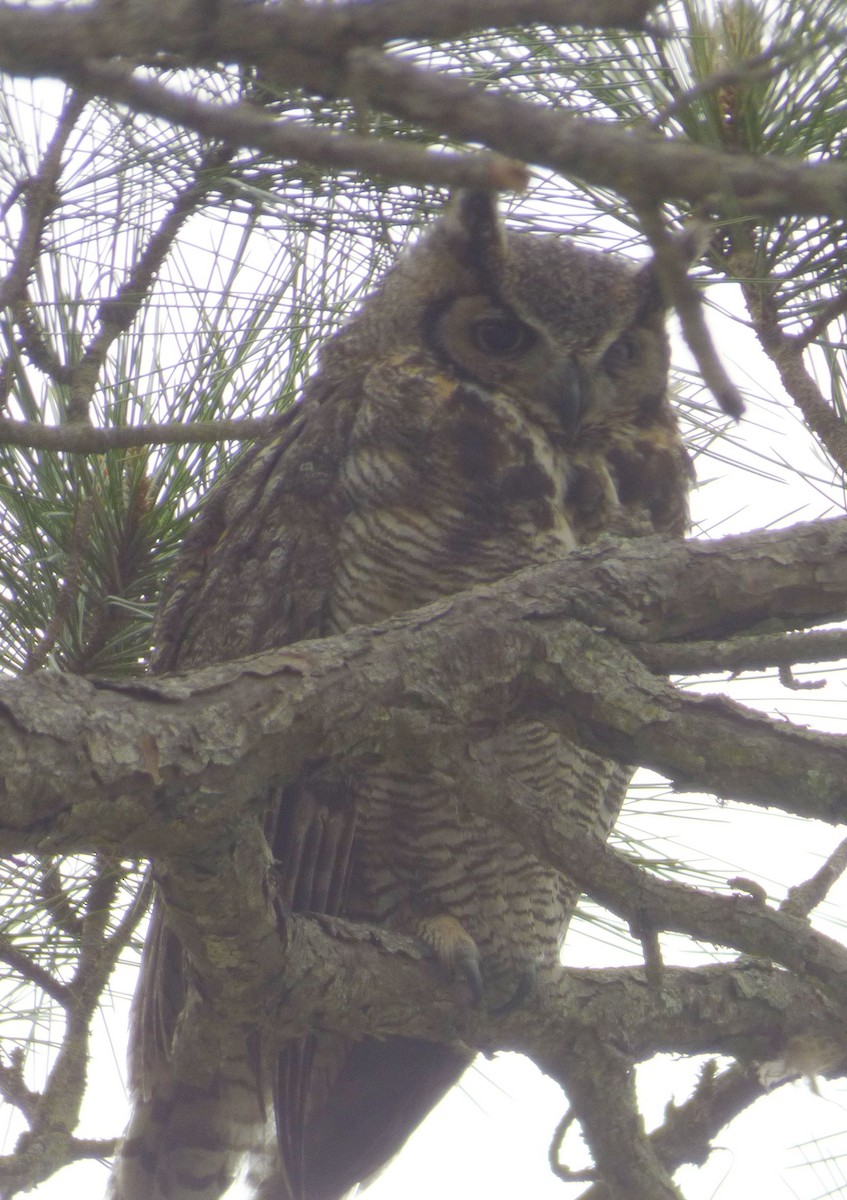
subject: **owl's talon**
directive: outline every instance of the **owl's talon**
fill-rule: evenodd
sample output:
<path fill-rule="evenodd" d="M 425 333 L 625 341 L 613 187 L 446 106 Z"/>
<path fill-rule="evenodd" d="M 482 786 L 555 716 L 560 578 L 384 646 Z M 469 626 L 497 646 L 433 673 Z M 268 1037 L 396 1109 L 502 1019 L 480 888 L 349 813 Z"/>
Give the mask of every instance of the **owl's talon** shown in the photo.
<path fill-rule="evenodd" d="M 450 971 L 454 977 L 465 981 L 470 988 L 474 1005 L 480 1004 L 484 993 L 484 986 L 480 966 L 478 949 L 475 942 L 456 918 L 447 913 L 438 916 L 421 918 L 418 923 L 418 935 L 425 944 L 433 950 L 440 963 Z"/>
<path fill-rule="evenodd" d="M 484 984 L 479 963 L 478 953 L 475 947 L 473 954 L 457 957 L 454 963 L 453 968 L 455 975 L 463 979 L 468 985 L 470 989 L 474 1006 L 480 1006 L 484 993 Z"/>
<path fill-rule="evenodd" d="M 490 1015 L 497 1016 L 512 1013 L 522 1006 L 534 994 L 536 979 L 536 967 L 533 962 L 525 966 L 519 977 L 514 991 L 511 996 L 502 1003 L 489 1009 Z"/>

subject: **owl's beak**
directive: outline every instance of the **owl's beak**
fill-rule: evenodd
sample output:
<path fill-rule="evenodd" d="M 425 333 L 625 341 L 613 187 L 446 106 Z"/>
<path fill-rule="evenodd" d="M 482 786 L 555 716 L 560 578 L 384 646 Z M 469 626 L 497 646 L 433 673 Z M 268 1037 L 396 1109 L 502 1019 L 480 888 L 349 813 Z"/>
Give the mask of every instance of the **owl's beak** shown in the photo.
<path fill-rule="evenodd" d="M 544 399 L 557 417 L 565 433 L 571 435 L 575 432 L 588 406 L 589 395 L 584 370 L 577 360 L 569 357 L 557 363 L 550 371 L 544 381 L 543 388 L 545 394 Z"/>

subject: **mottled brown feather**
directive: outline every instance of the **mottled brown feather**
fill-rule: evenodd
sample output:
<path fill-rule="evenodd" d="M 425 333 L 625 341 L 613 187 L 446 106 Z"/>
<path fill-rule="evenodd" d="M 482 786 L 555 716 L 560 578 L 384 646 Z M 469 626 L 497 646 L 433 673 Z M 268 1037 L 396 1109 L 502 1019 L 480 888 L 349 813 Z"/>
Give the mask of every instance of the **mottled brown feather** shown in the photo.
<path fill-rule="evenodd" d="M 688 462 L 666 394 L 668 352 L 658 287 L 652 270 L 551 237 L 503 233 L 490 195 L 461 196 L 322 352 L 319 371 L 271 440 L 248 450 L 205 502 L 162 597 L 157 625 L 157 671 L 188 668 L 372 622 L 534 563 L 549 561 L 611 529 L 682 533 L 687 525 Z M 333 1200 L 383 1167 L 468 1063 L 463 1052 L 410 1039 L 357 1042 L 319 1032 L 287 1046 L 273 1061 L 252 1043 L 227 1049 L 212 1086 L 190 1093 L 169 1078 L 170 1048 L 188 986 L 181 948 L 160 901 L 154 910 L 135 1006 L 132 1060 L 136 1110 L 112 1186 L 119 1200 L 216 1200 L 244 1150 L 262 1141 L 270 1078 L 279 1153 L 263 1159 L 262 1200 Z M 510 836 L 472 814 L 445 781 L 399 761 L 375 762 L 352 778 L 340 777 L 331 762 L 315 762 L 296 784 L 268 794 L 266 833 L 276 866 L 280 909 L 340 914 L 416 934 L 447 918 L 475 944 L 488 1004 L 502 1004 L 523 991 L 529 975 L 553 971 L 578 893 L 568 880 L 536 862 Z M 480 760 L 556 806 L 563 820 L 607 837 L 631 774 L 537 720 L 505 720 L 476 746 Z"/>

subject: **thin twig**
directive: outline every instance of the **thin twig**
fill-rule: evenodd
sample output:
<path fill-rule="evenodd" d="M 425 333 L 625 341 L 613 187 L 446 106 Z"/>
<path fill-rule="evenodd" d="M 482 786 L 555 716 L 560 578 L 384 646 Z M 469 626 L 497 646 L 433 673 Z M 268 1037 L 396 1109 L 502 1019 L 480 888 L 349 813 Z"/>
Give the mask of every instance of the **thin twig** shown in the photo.
<path fill-rule="evenodd" d="M 789 889 L 787 896 L 780 906 L 780 910 L 794 916 L 806 917 L 824 900 L 831 889 L 847 868 L 847 837 L 835 849 L 820 869 L 808 880 Z"/>
<path fill-rule="evenodd" d="M 69 1001 L 69 993 L 67 987 L 55 978 L 51 973 L 20 950 L 4 935 L 0 934 L 0 960 L 15 971 L 22 977 L 42 990 L 60 1005 L 66 1007 Z"/>
<path fill-rule="evenodd" d="M 125 65 L 89 61 L 69 71 L 80 84 L 141 111 L 179 123 L 207 137 L 220 139 L 232 146 L 249 145 L 282 159 L 294 159 L 337 170 L 351 169 L 405 183 L 498 190 L 524 190 L 529 179 L 524 163 L 488 151 L 459 153 L 427 150 L 399 138 L 385 139 L 331 131 L 276 117 L 244 103 L 227 104 L 198 101 L 189 95 L 171 90 L 151 79 L 135 77 Z"/>
<path fill-rule="evenodd" d="M 200 444 L 252 440 L 270 436 L 278 427 L 279 415 L 274 414 L 259 418 L 242 418 L 209 422 L 167 422 L 105 428 L 97 428 L 85 425 L 42 426 L 35 423 L 0 419 L 0 444 L 13 445 L 51 451 L 86 454 L 102 454 L 109 450 L 163 444 Z"/>
<path fill-rule="evenodd" d="M 679 239 L 672 236 L 661 217 L 657 207 L 650 204 L 635 204 L 635 210 L 643 230 L 654 251 L 660 279 L 681 323 L 683 334 L 706 384 L 724 413 L 737 419 L 743 414 L 745 407 L 741 394 L 727 373 L 715 347 L 704 316 L 702 299 L 689 278 L 687 271 L 689 260 Z"/>
<path fill-rule="evenodd" d="M 203 156 L 191 182 L 176 192 L 158 229 L 153 233 L 144 249 L 132 263 L 128 277 L 113 296 L 105 298 L 99 305 L 97 316 L 99 328 L 80 358 L 70 371 L 67 382 L 69 387 L 68 418 L 69 423 L 88 423 L 90 403 L 109 349 L 118 336 L 129 328 L 152 289 L 159 270 L 179 232 L 191 215 L 195 212 L 215 181 L 214 173 L 231 160 L 233 148 L 216 145 Z"/>
<path fill-rule="evenodd" d="M 569 1130 L 576 1120 L 576 1115 L 572 1109 L 568 1108 L 556 1127 L 548 1151 L 548 1160 L 552 1173 L 564 1181 L 573 1183 L 595 1181 L 598 1175 L 594 1168 L 588 1168 L 577 1170 L 573 1170 L 560 1161 L 559 1157 L 564 1140 Z"/>
<path fill-rule="evenodd" d="M 847 630 L 821 630 L 808 632 L 741 636 L 721 641 L 705 641 L 645 643 L 632 647 L 640 661 L 658 674 L 692 674 L 697 673 L 759 671 L 786 666 L 792 667 L 802 663 L 823 663 L 847 658 Z"/>

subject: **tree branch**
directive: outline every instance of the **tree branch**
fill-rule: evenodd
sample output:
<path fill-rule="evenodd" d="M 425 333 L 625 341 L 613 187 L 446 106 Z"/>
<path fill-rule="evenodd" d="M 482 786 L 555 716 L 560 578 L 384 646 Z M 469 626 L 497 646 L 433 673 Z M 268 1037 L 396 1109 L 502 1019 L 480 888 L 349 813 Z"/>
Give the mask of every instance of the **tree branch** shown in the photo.
<path fill-rule="evenodd" d="M 764 351 L 774 364 L 778 372 L 783 386 L 801 414 L 806 425 L 819 439 L 842 473 L 847 474 L 847 428 L 832 403 L 826 399 L 804 361 L 806 339 L 785 334 L 781 326 L 779 309 L 767 284 L 743 283 L 742 289 L 752 321 L 754 331 Z"/>
<path fill-rule="evenodd" d="M 721 671 L 737 673 L 803 664 L 833 662 L 847 657 L 847 630 L 840 629 L 798 633 L 760 634 L 746 634 L 720 641 L 695 641 L 684 643 L 642 643 L 635 651 L 640 660 L 652 670 L 664 674 L 691 674 Z"/>
<path fill-rule="evenodd" d="M 468 141 L 481 142 L 504 155 L 543 165 L 596 187 L 608 188 L 641 205 L 680 199 L 702 211 L 737 219 L 741 215 L 769 216 L 842 215 L 847 198 L 847 169 L 836 163 L 810 164 L 797 160 L 723 154 L 678 140 L 582 116 L 499 93 L 488 92 L 473 82 L 429 70 L 370 48 L 349 53 L 350 75 L 333 85 L 343 93 L 364 93 L 374 105 L 398 116 Z M 284 69 L 300 76 L 298 65 L 286 63 Z M 323 87 L 329 89 L 333 81 L 323 78 Z"/>
<path fill-rule="evenodd" d="M 221 104 L 202 101 L 163 86 L 150 79 L 134 76 L 129 68 L 118 63 L 87 62 L 66 71 L 79 84 L 112 100 L 194 130 L 206 138 L 222 139 L 228 146 L 249 145 L 280 159 L 295 159 L 333 170 L 350 169 L 412 185 L 428 184 L 451 188 L 463 187 L 502 190 L 524 190 L 528 181 L 528 172 L 523 163 L 487 152 L 462 152 L 434 151 L 399 140 L 328 131 L 299 121 L 281 119 L 245 103 Z"/>
<path fill-rule="evenodd" d="M 625 640 L 705 634 L 721 623 L 743 629 L 775 614 L 794 624 L 826 620 L 847 610 L 847 518 L 711 543 L 681 543 L 655 537 L 601 545 L 380 625 L 181 675 L 120 684 L 46 673 L 5 683 L 0 691 L 0 795 L 3 799 L 2 849 L 52 853 L 97 848 L 127 855 L 190 854 L 199 840 L 219 841 L 232 821 L 240 822 L 270 781 L 295 778 L 309 760 L 329 756 L 350 767 L 363 756 L 444 770 L 478 810 L 502 820 L 486 772 L 486 746 L 507 714 L 534 713 L 602 753 L 659 770 L 683 788 L 709 791 L 837 823 L 847 814 L 847 740 L 768 719 L 723 698 L 687 695 L 651 673 L 626 649 Z M 201 812 L 193 800 L 204 794 Z"/>
<path fill-rule="evenodd" d="M 381 45 L 394 41 L 449 39 L 496 28 L 532 25 L 643 29 L 645 20 L 656 4 L 647 0 L 475 0 L 440 0 L 439 5 L 423 9 L 413 0 L 359 0 L 357 4 L 303 6 L 277 3 L 254 7 L 235 0 L 219 0 L 212 12 L 207 8 L 175 7 L 166 0 L 136 0 L 129 9 L 122 3 L 108 2 L 70 14 L 62 2 L 23 10 L 15 3 L 0 4 L 0 68 L 6 69 L 5 61 L 41 56 L 51 63 L 97 57 L 145 57 L 161 51 L 241 62 L 245 50 L 284 45 L 300 53 L 338 59 L 354 46 Z"/>
<path fill-rule="evenodd" d="M 299 87 L 329 98 L 345 96 L 358 105 L 364 101 L 450 137 L 486 145 L 511 159 L 536 162 L 597 187 L 610 188 L 642 205 L 675 198 L 733 219 L 741 215 L 841 215 L 847 198 L 847 169 L 841 164 L 723 154 L 642 130 L 630 129 L 484 89 L 464 79 L 429 70 L 373 47 L 409 37 L 436 39 L 480 29 L 534 23 L 640 25 L 650 6 L 636 1 L 591 5 L 542 0 L 467 6 L 456 3 L 424 11 L 387 2 L 324 6 L 248 6 L 221 0 L 213 22 L 206 11 L 138 1 L 129 20 L 124 4 L 106 4 L 69 11 L 59 4 L 33 10 L 0 3 L 0 69 L 17 76 L 53 75 L 76 83 L 86 71 L 99 72 L 110 88 L 124 86 L 116 77 L 124 69 L 106 66 L 108 59 L 154 62 L 162 54 L 177 55 L 186 68 L 220 61 L 258 67 L 283 87 Z M 392 157 L 379 150 L 377 170 L 387 174 Z M 230 119 L 251 121 L 246 105 Z M 190 105 L 179 119 L 191 123 Z"/>
<path fill-rule="evenodd" d="M 813 1035 L 832 1044 L 842 1044 L 844 1015 L 839 1002 L 824 999 L 809 981 L 763 964 L 744 963 L 687 969 L 667 968 L 660 987 L 650 983 L 643 969 L 561 970 L 559 976 L 535 991 L 532 1004 L 493 1014 L 469 1004 L 459 985 L 422 960 L 418 942 L 386 931 L 337 919 L 288 914 L 280 934 L 264 947 L 271 956 L 257 961 L 271 992 L 255 991 L 257 960 L 243 958 L 249 942 L 233 934 L 228 945 L 221 937 L 227 922 L 218 927 L 217 962 L 210 962 L 201 949 L 210 929 L 207 896 L 193 897 L 194 919 L 182 910 L 179 932 L 208 997 L 180 1025 L 175 1064 L 188 1077 L 201 1078 L 209 1047 L 260 1024 L 264 1038 L 285 1040 L 318 1028 L 355 1037 L 409 1035 L 488 1052 L 494 1047 L 525 1052 L 572 1093 L 595 1149 L 594 1124 L 601 1119 L 596 1097 L 585 1093 L 598 1066 L 595 1053 L 599 1040 L 614 1028 L 617 1061 L 622 1070 L 658 1051 L 740 1054 L 749 1060 L 772 1057 L 797 1037 Z M 678 1123 L 649 1149 L 642 1147 L 640 1175 L 650 1177 L 658 1160 L 673 1168 L 675 1156 L 704 1159 L 714 1129 L 692 1132 L 689 1123 Z M 617 1178 L 626 1167 L 601 1136 L 598 1159 L 602 1173 Z M 758 1086 L 733 1097 L 736 1110 L 762 1093 Z M 279 996 L 280 1006 L 266 1004 L 267 996 Z M 284 995 L 274 980 L 285 979 Z M 716 1102 L 712 1115 L 726 1108 Z"/>
<path fill-rule="evenodd" d="M 754 1072 L 747 1067 L 736 1064 L 716 1076 L 713 1062 L 706 1067 L 691 1097 L 681 1105 L 668 1104 L 665 1123 L 650 1134 L 649 1139 L 661 1161 L 670 1172 L 687 1163 L 703 1165 L 709 1157 L 712 1139 L 719 1134 L 732 1119 L 765 1093 L 765 1089 Z M 579 1200 L 615 1200 L 606 1183 L 597 1183 L 582 1194 Z"/>
<path fill-rule="evenodd" d="M 599 1036 L 597 1032 L 585 1038 L 563 1066 L 565 1088 L 575 1108 L 597 1166 L 598 1173 L 613 1196 L 628 1200 L 683 1200 L 646 1133 L 636 1100 L 634 1072 L 630 1061 L 617 1047 L 616 1041 Z"/>
<path fill-rule="evenodd" d="M 151 445 L 210 443 L 253 440 L 268 436 L 275 431 L 279 417 L 272 415 L 259 418 L 239 418 L 231 420 L 151 423 L 134 426 L 94 427 L 86 425 L 45 426 L 32 422 L 0 418 L 0 444 L 12 445 L 59 452 L 87 454 L 101 454 L 109 450 Z"/>
<path fill-rule="evenodd" d="M 583 1042 L 603 1030 L 615 1029 L 617 1050 L 632 1064 L 662 1052 L 740 1055 L 751 1061 L 779 1052 L 796 1036 L 814 1034 L 835 1044 L 844 1044 L 843 992 L 833 1001 L 804 979 L 760 961 L 666 969 L 660 988 L 650 984 L 643 968 L 563 968 L 547 985 L 538 984 L 530 1004 L 493 1012 L 469 1002 L 466 986 L 430 961 L 430 952 L 414 939 L 371 926 L 329 917 L 287 913 L 272 952 L 272 963 L 260 964 L 267 982 L 276 977 L 270 992 L 256 993 L 254 973 L 260 966 L 243 952 L 248 943 L 233 940 L 227 962 L 210 963 L 194 956 L 206 935 L 199 929 L 208 916 L 199 901 L 194 922 L 183 909 L 180 931 L 206 994 L 192 1019 L 182 1022 L 177 1057 L 187 1064 L 206 1039 L 219 1038 L 223 1030 L 262 1028 L 266 1038 L 280 1043 L 318 1029 L 354 1036 L 413 1036 L 489 1053 L 493 1047 L 526 1053 L 561 1083 L 567 1078 L 568 1064 Z M 242 966 L 254 983 L 244 981 Z"/>

